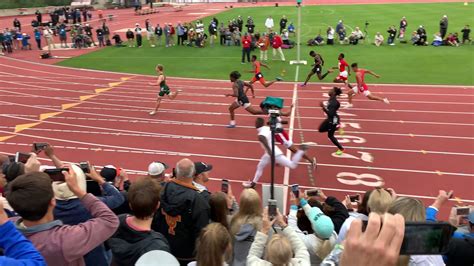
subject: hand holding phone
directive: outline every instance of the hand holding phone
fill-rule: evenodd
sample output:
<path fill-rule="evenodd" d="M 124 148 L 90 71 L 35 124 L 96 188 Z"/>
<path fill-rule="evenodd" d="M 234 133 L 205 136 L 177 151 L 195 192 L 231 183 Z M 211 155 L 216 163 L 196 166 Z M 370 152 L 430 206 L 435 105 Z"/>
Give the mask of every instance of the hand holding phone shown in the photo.
<path fill-rule="evenodd" d="M 65 177 L 63 173 L 65 171 L 69 171 L 69 169 L 67 168 L 58 168 L 56 169 L 48 169 L 44 170 L 44 173 L 48 174 L 48 175 L 54 183 L 55 182 L 65 182 Z"/>
<path fill-rule="evenodd" d="M 309 189 L 311 190 L 306 190 L 305 193 L 306 197 L 315 197 L 319 195 L 319 189 Z"/>
<path fill-rule="evenodd" d="M 294 197 L 298 199 L 299 197 L 299 186 L 298 184 L 294 184 L 291 186 L 291 190 L 294 196 Z"/>
<path fill-rule="evenodd" d="M 48 143 L 33 143 L 33 152 L 38 153 L 45 149 L 48 145 Z"/>
<path fill-rule="evenodd" d="M 228 194 L 229 192 L 229 180 L 225 179 L 222 179 L 221 190 L 224 193 Z"/>
<path fill-rule="evenodd" d="M 277 215 L 277 201 L 273 199 L 269 199 L 268 202 L 268 216 L 273 220 Z"/>
<path fill-rule="evenodd" d="M 86 174 L 90 173 L 90 166 L 89 162 L 80 162 L 79 166 L 84 173 Z"/>
<path fill-rule="evenodd" d="M 25 164 L 27 162 L 31 155 L 27 153 L 25 153 L 17 152 L 15 156 L 15 162 L 20 162 Z"/>

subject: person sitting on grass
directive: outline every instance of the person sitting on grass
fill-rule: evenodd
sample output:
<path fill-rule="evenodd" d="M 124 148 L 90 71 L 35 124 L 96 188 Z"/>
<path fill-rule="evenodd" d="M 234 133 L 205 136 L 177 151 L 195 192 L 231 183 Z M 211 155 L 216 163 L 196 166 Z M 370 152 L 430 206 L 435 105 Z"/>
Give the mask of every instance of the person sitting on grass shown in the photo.
<path fill-rule="evenodd" d="M 324 44 L 324 38 L 320 35 L 322 34 L 318 34 L 314 39 L 310 39 L 308 42 L 308 46 L 319 46 Z"/>
<path fill-rule="evenodd" d="M 142 177 L 131 185 L 128 194 L 128 201 L 132 211 L 133 215 L 123 214 L 119 216 L 120 225 L 118 229 L 108 242 L 113 254 L 113 261 L 115 265 L 135 265 L 136 261 L 144 254 L 153 250 L 162 250 L 170 253 L 169 243 L 162 234 L 152 230 L 151 226 L 154 215 L 158 209 L 160 204 L 160 194 L 161 186 L 157 181 L 146 177 Z"/>
<path fill-rule="evenodd" d="M 457 42 L 457 38 L 455 34 L 449 33 L 448 36 L 445 41 L 446 45 L 451 46 L 458 47 L 459 45 L 458 40 Z"/>
<path fill-rule="evenodd" d="M 443 41 L 441 37 L 441 35 L 439 32 L 435 34 L 434 36 L 433 43 L 432 41 L 431 45 L 437 47 L 442 45 L 443 43 Z"/>
<path fill-rule="evenodd" d="M 47 264 L 52 266 L 77 265 L 84 265 L 84 255 L 86 254 L 112 236 L 118 227 L 119 223 L 118 219 L 112 211 L 103 203 L 91 194 L 86 193 L 85 188 L 79 186 L 73 165 L 70 165 L 69 172 L 63 171 L 67 188 L 79 199 L 94 218 L 83 223 L 73 226 L 65 225 L 59 220 L 54 220 L 53 211 L 56 204 L 51 179 L 46 173 L 34 172 L 17 177 L 9 186 L 10 191 L 7 196 L 8 201 L 21 218 L 15 222 L 15 226 L 31 241 L 44 257 Z"/>
<path fill-rule="evenodd" d="M 377 46 L 378 47 L 382 45 L 384 41 L 384 39 L 383 35 L 379 32 L 378 31 L 374 38 L 374 42 L 375 46 Z"/>

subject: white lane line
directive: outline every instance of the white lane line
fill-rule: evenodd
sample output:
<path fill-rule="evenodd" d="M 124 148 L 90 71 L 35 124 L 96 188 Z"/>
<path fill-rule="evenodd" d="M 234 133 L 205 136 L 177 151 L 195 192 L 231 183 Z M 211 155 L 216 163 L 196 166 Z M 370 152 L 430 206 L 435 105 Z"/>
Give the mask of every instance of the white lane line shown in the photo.
<path fill-rule="evenodd" d="M 219 141 L 258 143 L 257 141 L 240 139 L 210 138 L 206 137 L 202 137 L 179 135 L 155 133 L 151 133 L 140 131 L 136 131 L 121 129 L 109 128 L 102 126 L 98 127 L 64 123 L 50 121 L 57 118 L 62 119 L 62 117 L 52 117 L 47 120 L 45 120 L 41 123 L 46 124 L 83 128 L 98 129 L 102 131 L 100 134 L 107 134 L 119 136 L 119 135 L 130 136 L 140 135 L 152 137 L 167 138 L 177 138 L 202 140 L 209 139 Z M 351 148 L 363 150 L 385 151 L 390 152 L 422 153 L 422 150 L 395 149 L 387 148 L 365 147 L 355 146 L 346 146 L 347 148 Z M 474 156 L 474 153 L 464 153 L 440 151 L 423 150 L 427 154 L 439 154 L 444 155 L 467 156 Z M 35 128 L 30 128 L 29 130 L 64 132 L 72 132 L 72 130 L 60 130 L 52 128 L 51 129 Z M 119 120 L 107 120 L 93 119 L 73 118 L 77 120 L 99 121 L 120 122 L 124 122 Z M 334 146 L 330 145 L 318 144 L 318 148 L 334 148 Z M 0 115 L 1 116 L 11 118 L 18 118 L 13 115 Z M 20 119 L 32 122 L 39 122 L 35 119 Z M 77 133 L 90 133 L 90 131 L 77 131 Z M 0 127 L 6 129 L 13 129 L 13 127 Z M 109 129 L 113 133 L 102 132 Z M 133 123 L 137 121 L 134 121 L 127 120 L 127 123 Z M 65 117 L 64 119 L 70 120 L 69 117 Z M 180 124 L 178 123 L 167 123 L 170 124 Z M 247 127 L 250 129 L 255 129 L 252 127 Z M 293 129 L 296 131 L 299 129 Z"/>

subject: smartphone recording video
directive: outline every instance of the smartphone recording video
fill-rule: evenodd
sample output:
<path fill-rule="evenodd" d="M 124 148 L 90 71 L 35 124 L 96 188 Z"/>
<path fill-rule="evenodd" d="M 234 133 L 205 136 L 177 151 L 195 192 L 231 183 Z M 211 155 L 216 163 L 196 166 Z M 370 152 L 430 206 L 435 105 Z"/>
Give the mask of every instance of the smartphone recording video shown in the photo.
<path fill-rule="evenodd" d="M 44 172 L 45 173 L 50 177 L 53 182 L 65 182 L 65 177 L 63 173 L 61 172 L 65 171 L 69 171 L 69 169 L 67 168 L 59 168 L 55 169 L 45 169 Z"/>
<path fill-rule="evenodd" d="M 447 249 L 451 237 L 456 228 L 448 223 L 446 222 L 405 222 L 405 232 L 404 237 L 400 251 L 400 255 L 436 255 L 443 254 Z M 363 230 L 364 232 L 367 226 L 367 221 L 363 221 Z"/>
<path fill-rule="evenodd" d="M 295 198 L 299 198 L 299 186 L 298 184 L 294 184 L 291 186 L 291 190 L 295 197 Z"/>
<path fill-rule="evenodd" d="M 30 154 L 26 153 L 17 152 L 15 158 L 15 162 L 17 162 L 26 163 L 30 157 Z"/>
<path fill-rule="evenodd" d="M 470 207 L 457 207 L 456 210 L 456 215 L 461 216 L 465 216 L 469 215 L 470 211 Z"/>
<path fill-rule="evenodd" d="M 360 195 L 350 195 L 349 197 L 351 202 L 359 202 L 360 198 Z"/>
<path fill-rule="evenodd" d="M 275 200 L 269 199 L 268 202 L 268 214 L 270 218 L 271 219 L 272 219 L 277 216 L 277 201 Z"/>
<path fill-rule="evenodd" d="M 227 194 L 229 191 L 229 180 L 223 179 L 222 178 L 221 191 Z"/>
<path fill-rule="evenodd" d="M 48 144 L 46 143 L 33 143 L 33 149 L 36 153 L 37 152 L 44 150 L 46 148 Z"/>
<path fill-rule="evenodd" d="M 305 191 L 305 195 L 308 197 L 314 197 L 319 195 L 319 189 L 310 189 L 312 190 L 307 190 Z"/>
<path fill-rule="evenodd" d="M 90 166 L 88 162 L 80 162 L 79 166 L 81 169 L 85 174 L 90 173 Z"/>

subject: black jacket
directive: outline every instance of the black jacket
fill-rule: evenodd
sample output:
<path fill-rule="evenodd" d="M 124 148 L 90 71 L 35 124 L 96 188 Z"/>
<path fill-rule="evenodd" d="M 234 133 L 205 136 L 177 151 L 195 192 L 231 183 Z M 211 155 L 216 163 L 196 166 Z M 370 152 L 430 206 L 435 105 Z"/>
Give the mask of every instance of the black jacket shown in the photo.
<path fill-rule="evenodd" d="M 326 204 L 334 208 L 334 212 L 330 215 L 329 216 L 331 219 L 334 225 L 334 230 L 339 234 L 341 227 L 344 222 L 349 216 L 349 214 L 346 207 L 338 200 L 334 197 L 329 196 L 325 201 Z"/>
<path fill-rule="evenodd" d="M 198 237 L 201 230 L 209 223 L 210 217 L 210 207 L 208 203 L 194 186 L 185 184 L 178 180 L 174 180 L 166 183 L 162 189 L 161 196 L 161 205 L 155 216 L 152 226 L 153 230 L 160 232 L 166 237 L 170 245 L 171 252 L 177 259 L 181 260 L 192 259 L 194 256 L 195 242 Z"/>
<path fill-rule="evenodd" d="M 472 266 L 474 263 L 474 253 L 472 252 L 474 249 L 474 238 L 465 236 L 467 237 L 460 238 L 451 238 L 450 242 L 448 246 L 447 254 L 444 254 L 447 259 L 446 265 L 449 266 Z"/>
<path fill-rule="evenodd" d="M 119 216 L 120 225 L 116 232 L 108 241 L 109 246 L 111 248 L 115 265 L 124 266 L 135 265 L 136 261 L 144 254 L 153 250 L 160 250 L 170 252 L 170 248 L 166 239 L 162 234 L 154 231 L 137 231 L 130 227 L 126 222 L 127 215 L 125 214 Z"/>

